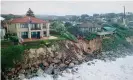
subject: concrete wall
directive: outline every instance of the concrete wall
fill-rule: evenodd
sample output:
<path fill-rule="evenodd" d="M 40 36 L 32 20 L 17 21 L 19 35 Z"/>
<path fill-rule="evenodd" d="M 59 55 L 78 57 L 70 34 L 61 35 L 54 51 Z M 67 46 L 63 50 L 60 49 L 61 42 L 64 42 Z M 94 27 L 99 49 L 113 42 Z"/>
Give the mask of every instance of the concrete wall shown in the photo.
<path fill-rule="evenodd" d="M 20 24 L 17 23 L 15 24 L 10 24 L 8 27 L 8 32 L 11 33 L 17 33 L 17 26 Z"/>

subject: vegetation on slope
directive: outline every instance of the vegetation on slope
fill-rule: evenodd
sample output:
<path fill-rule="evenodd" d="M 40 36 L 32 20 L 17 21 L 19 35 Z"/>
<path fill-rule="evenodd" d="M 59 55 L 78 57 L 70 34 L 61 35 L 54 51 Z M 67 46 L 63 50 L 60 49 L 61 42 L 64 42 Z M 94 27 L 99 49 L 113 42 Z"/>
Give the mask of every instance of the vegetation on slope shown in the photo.
<path fill-rule="evenodd" d="M 17 46 L 11 46 L 7 48 L 2 49 L 1 52 L 1 60 L 2 68 L 7 68 L 14 67 L 14 66 L 17 62 L 21 61 L 23 57 L 24 47 L 20 45 L 15 45 Z"/>
<path fill-rule="evenodd" d="M 114 36 L 111 36 L 111 38 L 105 39 L 104 38 L 102 43 L 103 45 L 103 50 L 107 51 L 117 49 L 118 46 L 121 45 L 122 45 L 129 48 L 129 46 L 131 46 L 126 40 L 127 37 L 133 36 L 132 32 L 133 34 L 133 30 L 123 27 L 121 27 L 121 26 L 117 24 L 113 24 L 112 26 L 116 28 L 116 30 Z"/>

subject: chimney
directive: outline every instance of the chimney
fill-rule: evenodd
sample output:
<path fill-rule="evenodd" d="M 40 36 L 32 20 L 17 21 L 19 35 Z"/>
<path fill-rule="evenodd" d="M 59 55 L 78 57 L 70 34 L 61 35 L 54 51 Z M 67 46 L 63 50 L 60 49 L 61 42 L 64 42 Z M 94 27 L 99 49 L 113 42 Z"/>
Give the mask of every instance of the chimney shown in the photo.
<path fill-rule="evenodd" d="M 123 17 L 123 24 L 125 28 L 126 26 L 126 21 L 125 16 L 126 18 L 125 13 L 125 6 L 123 6 L 124 10 Z"/>

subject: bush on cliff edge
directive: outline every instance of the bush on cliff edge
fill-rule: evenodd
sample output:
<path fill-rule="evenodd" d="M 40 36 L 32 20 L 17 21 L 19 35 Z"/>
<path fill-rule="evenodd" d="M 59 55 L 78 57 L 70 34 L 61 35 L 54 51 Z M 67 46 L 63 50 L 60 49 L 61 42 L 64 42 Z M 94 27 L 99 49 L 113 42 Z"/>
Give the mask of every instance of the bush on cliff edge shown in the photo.
<path fill-rule="evenodd" d="M 1 60 L 2 68 L 9 68 L 14 67 L 14 65 L 18 62 L 22 60 L 24 51 L 24 47 L 20 45 L 15 45 L 17 46 L 11 46 L 7 48 L 2 49 L 1 52 Z"/>

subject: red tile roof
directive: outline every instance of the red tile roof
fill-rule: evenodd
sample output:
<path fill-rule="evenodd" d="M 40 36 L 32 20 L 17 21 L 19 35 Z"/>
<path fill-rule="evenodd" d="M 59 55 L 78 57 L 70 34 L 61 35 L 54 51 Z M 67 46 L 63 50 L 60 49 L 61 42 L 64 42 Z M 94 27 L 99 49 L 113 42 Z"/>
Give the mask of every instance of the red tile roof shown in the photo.
<path fill-rule="evenodd" d="M 16 18 L 12 20 L 11 19 L 11 23 L 30 23 L 28 22 L 33 23 L 48 23 L 45 21 L 34 17 L 26 16 L 22 18 Z"/>

